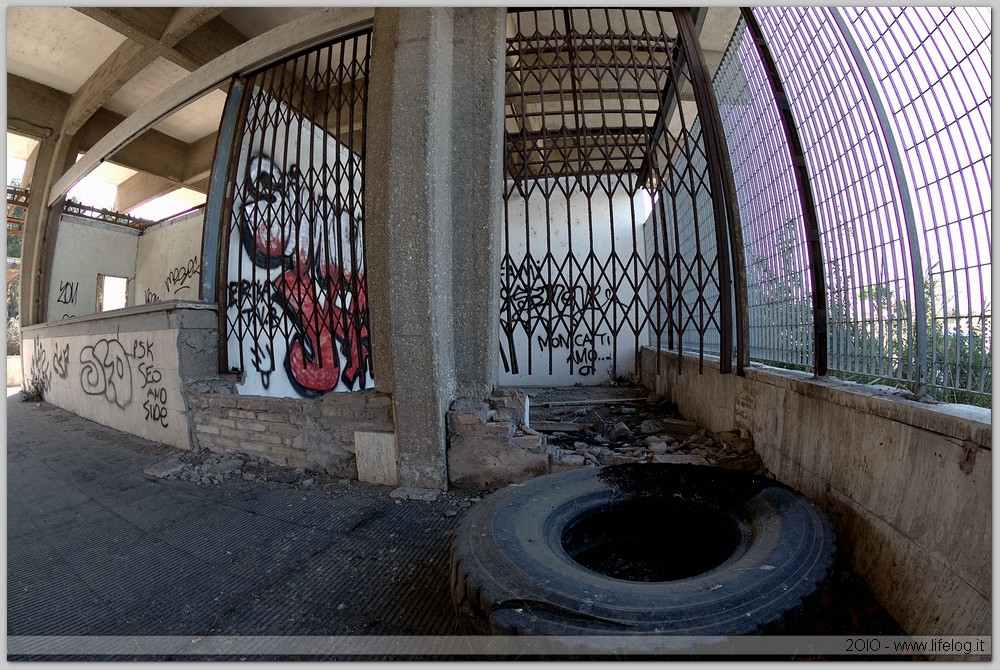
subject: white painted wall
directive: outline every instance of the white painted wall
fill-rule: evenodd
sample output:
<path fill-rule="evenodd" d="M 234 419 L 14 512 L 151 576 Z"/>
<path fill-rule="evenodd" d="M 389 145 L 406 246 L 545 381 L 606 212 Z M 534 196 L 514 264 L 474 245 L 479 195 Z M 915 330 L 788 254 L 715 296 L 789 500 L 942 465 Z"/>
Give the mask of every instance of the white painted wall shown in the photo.
<path fill-rule="evenodd" d="M 167 310 L 135 314 L 139 307 L 118 311 L 117 315 L 29 326 L 24 329 L 22 358 L 25 385 L 37 379 L 43 386 L 46 401 L 103 425 L 183 449 L 190 449 L 187 409 L 181 391 L 178 351 L 178 328 L 171 324 Z"/>
<path fill-rule="evenodd" d="M 89 315 L 97 312 L 97 290 L 99 274 L 128 278 L 132 280 L 135 276 L 139 231 L 120 226 L 75 217 L 65 216 L 60 219 L 50 277 L 47 310 L 47 322 L 58 321 L 68 317 Z M 128 305 L 135 304 L 134 281 L 128 294 Z"/>
<path fill-rule="evenodd" d="M 155 225 L 145 230 L 138 241 L 137 263 L 135 275 L 135 295 L 137 304 L 147 304 L 169 300 L 195 300 L 199 299 L 204 208 L 184 218 Z"/>
<path fill-rule="evenodd" d="M 612 364 L 612 341 L 618 328 L 617 374 L 633 372 L 636 358 L 635 329 L 625 322 L 625 313 L 636 299 L 647 301 L 647 292 L 640 287 L 639 294 L 620 278 L 627 271 L 641 287 L 641 271 L 627 261 L 635 248 L 639 259 L 645 261 L 645 226 L 651 206 L 644 192 L 632 199 L 621 189 L 610 196 L 599 186 L 591 199 L 578 189 L 568 197 L 561 195 L 547 199 L 537 187 L 527 199 L 512 197 L 507 204 L 507 233 L 504 242 L 514 262 L 503 269 L 502 285 L 514 287 L 501 293 L 501 385 L 546 385 L 597 384 L 607 382 Z M 619 258 L 617 290 L 612 289 L 610 268 L 601 279 L 600 267 L 606 267 L 614 252 Z M 639 345 L 646 344 L 646 328 L 639 328 Z M 541 268 L 528 267 L 525 258 Z M 551 246 L 551 260 L 544 259 Z"/>

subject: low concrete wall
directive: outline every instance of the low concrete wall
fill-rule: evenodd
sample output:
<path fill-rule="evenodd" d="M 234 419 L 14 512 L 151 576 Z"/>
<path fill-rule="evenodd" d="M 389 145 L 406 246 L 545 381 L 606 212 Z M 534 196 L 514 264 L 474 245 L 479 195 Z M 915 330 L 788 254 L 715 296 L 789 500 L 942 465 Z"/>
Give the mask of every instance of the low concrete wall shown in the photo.
<path fill-rule="evenodd" d="M 22 386 L 22 367 L 21 356 L 7 356 L 7 388 Z"/>
<path fill-rule="evenodd" d="M 216 304 L 172 300 L 23 328 L 24 377 L 42 382 L 45 400 L 101 424 L 182 449 L 207 449 L 218 452 L 238 451 L 260 455 L 277 464 L 314 468 L 341 476 L 394 485 L 398 476 L 398 456 L 391 396 L 374 390 L 328 394 L 320 399 L 293 399 L 238 395 L 235 389 L 236 375 L 219 375 L 218 313 Z"/>
<path fill-rule="evenodd" d="M 706 360 L 700 375 L 697 358 L 647 349 L 642 352 L 642 382 L 677 403 L 681 413 L 712 431 L 737 430 L 750 435 L 767 468 L 779 479 L 815 499 L 829 514 L 836 530 L 840 548 L 883 605 L 911 635 L 987 635 L 991 632 L 992 434 L 990 410 L 965 406 L 917 403 L 894 396 L 890 390 L 761 366 L 748 369 L 745 377 L 718 374 L 718 361 Z"/>
<path fill-rule="evenodd" d="M 181 386 L 181 373 L 205 367 L 202 343 L 189 341 L 181 347 L 180 332 L 185 329 L 188 337 L 199 331 L 198 322 L 215 323 L 216 317 L 214 306 L 201 303 L 168 302 L 24 327 L 22 346 L 25 384 L 37 379 L 43 386 L 45 400 L 101 424 L 158 442 L 184 449 L 191 447 L 187 405 Z M 218 362 L 211 360 L 213 373 Z"/>

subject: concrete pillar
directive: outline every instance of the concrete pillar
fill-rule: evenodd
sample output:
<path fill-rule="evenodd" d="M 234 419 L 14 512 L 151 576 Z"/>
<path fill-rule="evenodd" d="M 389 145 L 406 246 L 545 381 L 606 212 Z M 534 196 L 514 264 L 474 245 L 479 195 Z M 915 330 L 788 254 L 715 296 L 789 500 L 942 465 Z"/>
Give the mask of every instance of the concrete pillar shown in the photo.
<path fill-rule="evenodd" d="M 492 134 L 499 131 L 502 59 L 498 48 L 475 44 L 477 32 L 502 38 L 502 10 L 458 10 L 450 8 L 378 8 L 374 21 L 366 168 L 366 258 L 374 369 L 378 389 L 394 394 L 400 485 L 443 489 L 447 487 L 445 414 L 461 389 L 487 392 L 495 379 L 496 336 L 488 322 L 499 315 L 488 303 L 495 300 L 491 274 L 494 228 L 499 225 L 498 202 L 475 202 L 495 192 L 500 148 Z M 477 27 L 477 13 L 486 20 L 486 29 Z M 479 92 L 484 100 L 459 99 Z"/>
<path fill-rule="evenodd" d="M 453 174 L 452 209 L 455 234 L 453 248 L 453 297 L 456 316 L 454 326 L 457 393 L 459 397 L 482 399 L 492 393 L 498 378 L 500 292 L 500 257 L 503 214 L 503 147 L 506 11 L 502 8 L 464 8 L 455 10 L 455 66 L 453 72 Z"/>
<path fill-rule="evenodd" d="M 76 149 L 71 137 L 59 139 L 42 139 L 36 149 L 30 182 L 32 186 L 30 199 L 25 221 L 22 251 L 22 273 L 20 313 L 23 326 L 44 322 L 47 317 L 46 313 L 49 266 L 55 241 L 55 230 L 54 221 L 58 221 L 64 200 L 60 199 L 52 209 L 47 206 L 51 184 L 75 162 Z"/>
<path fill-rule="evenodd" d="M 41 141 L 36 146 L 27 160 L 25 165 L 21 179 L 21 188 L 30 189 L 34 177 L 34 173 L 43 144 Z"/>

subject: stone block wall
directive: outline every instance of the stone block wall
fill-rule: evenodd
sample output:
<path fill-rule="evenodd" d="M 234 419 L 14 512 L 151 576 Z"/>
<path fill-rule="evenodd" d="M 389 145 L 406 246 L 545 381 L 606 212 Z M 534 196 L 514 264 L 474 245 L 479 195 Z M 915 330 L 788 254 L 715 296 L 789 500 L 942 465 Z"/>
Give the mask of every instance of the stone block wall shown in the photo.
<path fill-rule="evenodd" d="M 189 394 L 195 446 L 215 452 L 241 452 L 261 456 L 274 464 L 319 469 L 332 475 L 357 479 L 356 431 L 390 433 L 394 431 L 391 396 L 375 391 L 327 394 L 322 400 L 254 397 L 222 392 L 199 392 L 189 388 Z"/>

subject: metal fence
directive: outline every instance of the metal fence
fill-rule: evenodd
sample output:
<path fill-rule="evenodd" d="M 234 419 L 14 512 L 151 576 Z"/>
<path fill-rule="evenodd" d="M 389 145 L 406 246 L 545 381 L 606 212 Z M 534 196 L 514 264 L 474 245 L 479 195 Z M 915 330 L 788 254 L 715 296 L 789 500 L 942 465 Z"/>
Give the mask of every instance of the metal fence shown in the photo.
<path fill-rule="evenodd" d="M 725 178 L 718 140 L 722 130 L 702 124 L 706 109 L 713 110 L 700 53 L 695 49 L 694 24 L 688 10 L 586 9 L 511 10 L 508 15 L 506 85 L 505 219 L 501 269 L 501 381 L 522 383 L 599 382 L 636 372 L 638 347 L 651 341 L 702 352 L 723 351 L 728 360 L 733 344 L 730 241 L 735 225 L 724 203 Z"/>
<path fill-rule="evenodd" d="M 24 226 L 26 219 L 27 210 L 30 200 L 30 190 L 9 186 L 7 188 L 7 234 L 19 236 L 23 235 Z"/>
<path fill-rule="evenodd" d="M 989 73 L 990 33 L 988 17 L 975 8 L 770 8 L 752 10 L 765 44 L 759 52 L 742 21 L 715 81 L 737 182 L 747 258 L 751 357 L 794 367 L 817 367 L 816 332 L 825 332 L 831 373 L 862 381 L 889 383 L 950 401 L 988 403 L 992 391 L 990 371 L 990 112 Z M 808 174 L 821 250 L 811 262 L 807 248 L 810 236 L 794 175 L 797 160 L 780 123 L 786 100 Z M 810 319 L 817 312 L 810 267 L 822 267 L 823 323 Z M 766 79 L 764 55 L 773 61 L 784 95 L 778 102 Z"/>
<path fill-rule="evenodd" d="M 302 53 L 235 82 L 229 104 L 239 104 L 239 119 L 232 144 L 238 159 L 230 161 L 226 200 L 229 206 L 225 273 L 227 284 L 220 316 L 227 343 L 224 366 L 244 373 L 240 393 L 290 397 L 319 397 L 328 392 L 365 389 L 374 385 L 368 330 L 363 234 L 363 201 L 368 69 L 371 30 L 367 29 Z"/>

